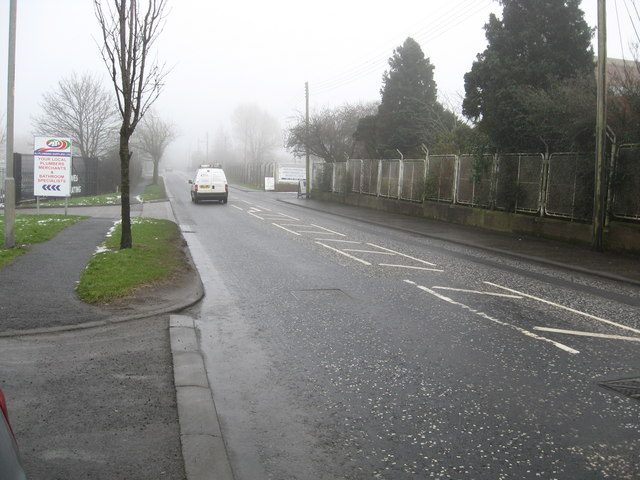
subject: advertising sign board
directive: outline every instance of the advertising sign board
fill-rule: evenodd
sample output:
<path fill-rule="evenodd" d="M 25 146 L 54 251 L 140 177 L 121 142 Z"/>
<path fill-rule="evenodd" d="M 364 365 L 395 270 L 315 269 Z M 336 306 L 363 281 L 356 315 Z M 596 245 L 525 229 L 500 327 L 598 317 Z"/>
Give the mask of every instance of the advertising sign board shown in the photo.
<path fill-rule="evenodd" d="M 49 137 L 35 137 L 34 146 L 34 196 L 69 197 L 71 193 L 71 178 L 72 166 L 71 139 L 67 138 Z"/>
<path fill-rule="evenodd" d="M 278 166 L 278 183 L 293 183 L 295 184 L 302 180 L 306 179 L 306 171 L 305 167 L 294 167 Z"/>

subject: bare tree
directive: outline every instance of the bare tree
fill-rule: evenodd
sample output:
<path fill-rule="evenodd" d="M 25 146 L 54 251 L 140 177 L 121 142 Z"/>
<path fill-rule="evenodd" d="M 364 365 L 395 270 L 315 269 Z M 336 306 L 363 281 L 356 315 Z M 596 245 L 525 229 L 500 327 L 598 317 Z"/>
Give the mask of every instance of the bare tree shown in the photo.
<path fill-rule="evenodd" d="M 242 158 L 245 163 L 262 163 L 266 160 L 269 153 L 282 144 L 282 132 L 276 119 L 267 112 L 258 106 L 253 104 L 246 104 L 236 108 L 232 116 L 234 135 L 242 150 Z"/>
<path fill-rule="evenodd" d="M 134 138 L 134 146 L 150 157 L 153 162 L 154 167 L 153 172 L 153 184 L 158 184 L 158 166 L 166 148 L 172 141 L 176 139 L 177 134 L 173 125 L 164 121 L 153 111 L 149 111 L 140 124 L 140 127 Z"/>
<path fill-rule="evenodd" d="M 139 122 L 160 94 L 167 71 L 150 57 L 152 48 L 162 29 L 167 0 L 148 0 L 144 1 L 132 0 L 94 0 L 94 8 L 103 36 L 103 42 L 101 53 L 108 70 L 115 89 L 118 107 L 122 120 L 120 131 L 119 153 L 121 165 L 121 200 L 122 232 L 120 249 L 132 248 L 132 241 L 130 211 L 130 193 L 129 166 L 131 155 L 129 144 L 132 135 Z M 146 7 L 140 4 L 145 3 Z"/>
<path fill-rule="evenodd" d="M 57 87 L 44 95 L 40 106 L 42 110 L 41 115 L 32 119 L 32 126 L 40 134 L 58 135 L 71 138 L 74 146 L 83 158 L 93 158 L 101 156 L 110 148 L 112 139 L 115 132 L 116 112 L 112 96 L 95 77 L 88 73 L 78 76 L 75 72 L 59 81 Z"/>
<path fill-rule="evenodd" d="M 374 114 L 377 110 L 377 106 L 373 103 L 352 105 L 348 104 L 335 108 L 326 108 L 320 111 L 312 113 L 309 123 L 308 137 L 307 132 L 305 115 L 300 112 L 294 120 L 295 124 L 289 129 L 286 141 L 286 148 L 296 156 L 304 156 L 308 145 L 310 154 L 322 158 L 328 162 L 342 161 L 354 155 L 357 144 L 354 136 L 360 119 Z"/>

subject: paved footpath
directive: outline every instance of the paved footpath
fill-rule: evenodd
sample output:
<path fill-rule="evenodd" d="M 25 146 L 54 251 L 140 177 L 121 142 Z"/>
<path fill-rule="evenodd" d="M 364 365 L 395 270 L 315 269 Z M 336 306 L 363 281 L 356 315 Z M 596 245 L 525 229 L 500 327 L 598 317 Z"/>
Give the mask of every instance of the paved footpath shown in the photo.
<path fill-rule="evenodd" d="M 109 230 L 120 217 L 120 206 L 68 208 L 68 214 L 90 216 L 63 231 L 52 240 L 34 246 L 9 266 L 0 270 L 0 386 L 8 398 L 10 412 L 29 480 L 60 480 L 88 478 L 155 480 L 160 478 L 197 480 L 207 478 L 212 471 L 228 472 L 225 450 L 219 448 L 221 437 L 201 434 L 213 422 L 187 423 L 190 428 L 185 434 L 182 416 L 196 408 L 215 411 L 201 360 L 181 342 L 189 322 L 178 322 L 179 330 L 170 329 L 170 312 L 180 310 L 198 301 L 204 293 L 197 273 L 183 288 L 135 303 L 130 310 L 107 310 L 84 304 L 75 297 L 75 286 L 83 270 Z M 132 206 L 132 215 L 174 220 L 169 201 Z M 40 213 L 64 213 L 64 209 L 41 209 Z M 33 210 L 20 209 L 19 213 L 37 213 Z M 193 378 L 203 387 L 194 389 Z M 216 446 L 215 456 L 210 452 Z"/>

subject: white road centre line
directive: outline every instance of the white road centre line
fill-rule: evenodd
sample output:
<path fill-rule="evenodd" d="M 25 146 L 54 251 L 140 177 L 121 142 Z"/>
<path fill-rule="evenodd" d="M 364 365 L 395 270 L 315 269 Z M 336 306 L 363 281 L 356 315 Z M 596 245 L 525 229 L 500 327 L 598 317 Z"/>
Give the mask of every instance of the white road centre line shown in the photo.
<path fill-rule="evenodd" d="M 505 298 L 519 299 L 523 298 L 521 296 L 508 294 L 504 294 L 492 292 L 480 291 L 465 289 L 451 288 L 449 287 L 433 286 L 432 289 L 437 290 L 441 290 L 454 291 L 458 292 L 475 294 L 493 296 Z"/>
<path fill-rule="evenodd" d="M 458 306 L 494 323 L 511 328 L 525 335 L 535 339 L 550 343 L 562 350 L 572 354 L 577 354 L 579 351 L 563 344 L 539 335 L 517 326 L 494 318 L 480 311 L 474 309 L 468 306 L 436 292 L 426 287 L 417 284 L 410 280 L 405 280 L 405 282 L 418 288 L 436 297 L 453 305 Z"/>
<path fill-rule="evenodd" d="M 315 224 L 311 224 L 311 226 L 318 228 L 319 228 L 328 232 L 330 232 L 333 234 L 343 237 L 347 236 L 346 235 L 332 230 L 326 228 Z"/>
<path fill-rule="evenodd" d="M 508 288 L 500 285 L 485 281 L 484 283 L 510 292 L 528 298 L 550 305 L 584 316 L 588 318 L 633 332 L 640 335 L 640 330 L 635 328 L 595 316 L 569 307 L 534 296 Z"/>
<path fill-rule="evenodd" d="M 586 332 L 560 329 L 544 327 L 533 327 L 534 330 L 550 332 L 570 335 L 591 337 L 609 339 L 622 340 L 636 342 L 640 342 L 640 337 L 631 337 L 616 335 L 594 333 L 592 332 Z"/>
<path fill-rule="evenodd" d="M 345 252 L 325 244 L 320 241 L 318 241 L 314 242 L 326 248 L 336 252 L 354 260 L 355 260 L 365 265 L 370 265 L 372 264 L 368 262 L 360 259 Z"/>
<path fill-rule="evenodd" d="M 390 252 L 391 252 L 397 255 L 403 256 L 403 257 L 411 259 L 420 263 L 426 264 L 432 266 L 436 266 L 436 264 L 429 262 L 401 253 L 372 243 L 368 243 L 368 245 Z"/>
<path fill-rule="evenodd" d="M 301 234 L 295 231 L 289 229 L 285 227 L 274 222 L 274 223 L 271 224 L 286 231 L 296 235 L 300 236 Z"/>
<path fill-rule="evenodd" d="M 388 264 L 384 263 L 380 263 L 379 266 L 390 267 L 394 267 L 407 269 L 411 269 L 425 271 L 442 272 L 445 270 L 432 268 L 406 265 Z"/>
<path fill-rule="evenodd" d="M 244 211 L 244 209 L 235 205 L 231 205 L 232 207 L 242 211 Z"/>
<path fill-rule="evenodd" d="M 325 235 L 335 235 L 334 233 L 328 232 L 322 232 L 315 230 L 300 230 L 300 233 L 312 234 Z"/>

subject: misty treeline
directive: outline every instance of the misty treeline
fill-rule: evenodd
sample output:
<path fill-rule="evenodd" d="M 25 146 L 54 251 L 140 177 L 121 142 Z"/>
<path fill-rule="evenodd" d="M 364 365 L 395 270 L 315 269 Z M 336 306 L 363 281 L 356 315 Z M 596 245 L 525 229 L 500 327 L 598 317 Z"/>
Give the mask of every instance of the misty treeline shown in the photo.
<path fill-rule="evenodd" d="M 200 141 L 197 150 L 191 154 L 191 165 L 215 162 L 224 165 L 232 163 L 243 163 L 247 164 L 266 163 L 277 161 L 282 149 L 283 141 L 282 128 L 278 120 L 265 109 L 254 103 L 245 103 L 237 106 L 230 115 L 230 132 L 221 126 L 215 131 L 211 138 L 207 138 L 204 146 Z"/>
<path fill-rule="evenodd" d="M 591 44 L 593 32 L 584 19 L 579 0 L 556 2 L 541 2 L 533 0 L 501 0 L 503 10 L 501 19 L 492 14 L 485 26 L 487 48 L 479 54 L 464 79 L 465 92 L 462 104 L 462 117 L 439 99 L 432 65 L 417 42 L 410 38 L 394 50 L 383 77 L 380 103 L 376 105 L 348 105 L 311 112 L 308 128 L 304 114 L 299 114 L 287 135 L 285 146 L 298 157 L 309 153 L 330 162 L 353 158 L 422 158 L 427 151 L 436 154 L 511 152 L 592 151 L 595 145 L 596 101 L 595 57 Z M 610 69 L 608 97 L 608 126 L 620 143 L 640 142 L 640 65 L 635 44 L 635 60 Z"/>

